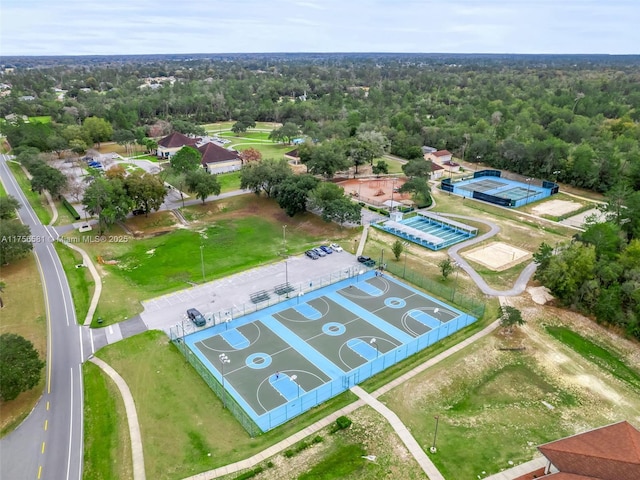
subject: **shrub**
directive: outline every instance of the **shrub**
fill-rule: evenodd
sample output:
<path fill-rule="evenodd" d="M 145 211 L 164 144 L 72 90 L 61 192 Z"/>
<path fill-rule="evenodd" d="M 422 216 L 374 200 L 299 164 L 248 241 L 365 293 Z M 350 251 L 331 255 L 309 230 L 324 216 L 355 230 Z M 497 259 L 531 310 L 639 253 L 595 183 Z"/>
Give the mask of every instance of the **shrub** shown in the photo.
<path fill-rule="evenodd" d="M 264 468 L 260 466 L 257 467 L 242 474 L 236 477 L 235 476 L 235 480 L 245 480 L 251 478 L 260 473 L 264 470 Z"/>
<path fill-rule="evenodd" d="M 340 430 L 342 430 L 348 428 L 352 423 L 352 422 L 348 417 L 344 416 L 341 416 L 337 418 L 335 426 L 332 428 L 331 433 L 334 433 Z"/>
<path fill-rule="evenodd" d="M 66 199 L 66 198 L 62 197 L 62 203 L 64 207 L 65 207 L 75 220 L 80 220 L 80 216 L 76 210 Z"/>

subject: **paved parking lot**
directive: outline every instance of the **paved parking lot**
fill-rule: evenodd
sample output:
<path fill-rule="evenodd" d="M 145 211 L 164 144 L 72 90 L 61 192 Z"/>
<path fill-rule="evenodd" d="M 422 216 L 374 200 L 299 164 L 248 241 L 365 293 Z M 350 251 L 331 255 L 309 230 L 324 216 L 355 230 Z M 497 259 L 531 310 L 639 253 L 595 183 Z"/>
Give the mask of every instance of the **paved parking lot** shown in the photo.
<path fill-rule="evenodd" d="M 320 278 L 326 278 L 366 270 L 356 259 L 354 255 L 345 251 L 333 253 L 317 260 L 312 260 L 303 255 L 293 256 L 279 262 L 256 268 L 234 275 L 159 297 L 143 302 L 144 311 L 140 315 L 147 328 L 163 330 L 168 333 L 171 327 L 178 325 L 186 329 L 185 334 L 196 328 L 186 317 L 186 309 L 197 308 L 207 318 L 207 326 L 211 326 L 215 320 L 219 324 L 221 312 L 237 316 L 244 311 L 250 312 L 256 309 L 250 298 L 250 294 L 263 290 L 270 294 L 272 304 L 279 298 L 274 292 L 274 287 L 288 282 L 295 290 L 292 295 L 319 287 Z M 205 265 L 206 269 L 214 269 L 216 265 Z"/>

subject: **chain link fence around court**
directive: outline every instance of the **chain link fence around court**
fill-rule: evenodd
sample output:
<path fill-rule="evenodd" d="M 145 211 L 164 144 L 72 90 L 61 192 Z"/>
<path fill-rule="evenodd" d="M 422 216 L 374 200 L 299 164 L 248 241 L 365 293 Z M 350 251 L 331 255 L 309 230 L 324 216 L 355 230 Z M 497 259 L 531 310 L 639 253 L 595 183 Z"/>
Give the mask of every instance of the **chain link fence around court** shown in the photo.
<path fill-rule="evenodd" d="M 200 328 L 195 328 L 190 321 L 184 321 L 169 328 L 170 339 L 180 338 L 199 330 L 233 321 L 235 319 L 297 297 L 350 278 L 357 278 L 372 268 L 361 264 L 349 266 L 323 276 L 313 278 L 303 282 L 274 285 L 270 291 L 263 290 L 254 292 L 247 292 L 248 296 L 258 301 L 252 302 L 247 302 L 218 311 L 205 314 L 206 325 Z"/>
<path fill-rule="evenodd" d="M 457 291 L 457 271 L 452 275 L 455 275 L 452 286 L 446 285 L 441 282 L 406 268 L 406 256 L 403 262 L 402 258 L 397 262 L 393 261 L 386 263 L 385 269 L 400 279 L 418 287 L 463 311 L 472 315 L 477 318 L 482 318 L 485 310 L 485 303 L 481 300 L 466 296 Z"/>
<path fill-rule="evenodd" d="M 183 340 L 184 336 L 194 331 L 191 329 L 185 330 L 183 323 L 171 328 L 170 337 L 173 343 L 249 434 L 254 437 L 274 428 L 341 393 L 397 363 L 467 326 L 484 315 L 485 305 L 482 301 L 468 297 L 456 291 L 457 277 L 452 287 L 412 271 L 407 271 L 404 262 L 391 262 L 386 265 L 386 271 L 403 280 L 425 290 L 430 294 L 451 304 L 470 315 L 464 315 L 445 325 L 396 348 L 357 368 L 307 393 L 255 419 L 239 405 L 232 396 L 225 390 L 220 382 Z M 313 280 L 306 284 L 300 284 L 296 294 L 322 288 L 348 278 L 358 277 L 371 269 L 360 265 L 356 265 Z M 238 314 L 244 312 L 249 313 L 289 299 L 285 294 L 260 304 L 247 304 L 234 310 Z M 222 321 L 217 321 L 216 325 L 224 322 L 225 314 Z M 222 318 L 217 314 L 216 319 Z"/>

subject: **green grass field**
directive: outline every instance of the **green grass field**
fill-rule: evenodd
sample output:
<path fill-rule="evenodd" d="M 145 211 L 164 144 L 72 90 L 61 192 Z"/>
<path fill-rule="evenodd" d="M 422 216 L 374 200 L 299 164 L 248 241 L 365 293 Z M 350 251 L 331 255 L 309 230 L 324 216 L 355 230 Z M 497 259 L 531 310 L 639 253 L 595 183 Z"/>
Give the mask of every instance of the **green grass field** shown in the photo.
<path fill-rule="evenodd" d="M 0 196 L 7 196 L 7 193 L 1 181 L 0 184 Z"/>
<path fill-rule="evenodd" d="M 621 361 L 619 357 L 611 352 L 610 348 L 605 348 L 582 336 L 566 327 L 558 326 L 545 326 L 546 330 L 555 338 L 571 348 L 583 357 L 603 369 L 603 370 L 634 388 L 640 390 L 640 373 Z"/>
<path fill-rule="evenodd" d="M 77 252 L 59 242 L 55 242 L 55 247 L 62 264 L 73 295 L 75 313 L 78 324 L 83 324 L 88 311 L 90 299 L 95 287 L 94 281 L 87 268 L 77 268 L 75 266 L 83 263 L 82 256 Z"/>
<path fill-rule="evenodd" d="M 83 365 L 84 389 L 84 455 L 83 478 L 100 479 L 113 479 L 132 478 L 132 459 L 129 433 L 125 410 L 122 398 L 116 386 L 101 369 L 92 363 L 87 362 Z"/>
<path fill-rule="evenodd" d="M 31 116 L 33 117 L 29 117 L 29 122 L 34 123 L 51 123 L 52 119 L 51 116 Z"/>
<path fill-rule="evenodd" d="M 103 348 L 97 354 L 123 376 L 130 388 L 136 404 L 144 444 L 145 466 L 147 478 L 160 479 L 178 479 L 246 458 L 274 444 L 355 400 L 355 395 L 350 392 L 346 392 L 300 417 L 259 437 L 251 438 L 229 411 L 224 409 L 221 401 L 169 341 L 164 333 L 157 331 L 149 331 Z M 112 436 L 109 426 L 101 423 L 100 431 Z M 118 464 L 127 460 L 116 455 L 110 459 L 113 463 Z M 87 408 L 100 409 L 100 403 L 93 404 L 89 399 Z M 113 471 L 113 466 L 103 464 L 104 470 Z M 105 475 L 92 478 L 110 478 Z"/>
<path fill-rule="evenodd" d="M 45 196 L 31 190 L 31 185 L 20 165 L 14 162 L 8 162 L 7 164 L 12 172 L 16 180 L 39 219 L 44 225 L 48 225 L 52 218 L 52 214 L 48 205 Z"/>
<path fill-rule="evenodd" d="M 219 136 L 225 138 L 232 140 L 233 143 L 239 142 L 245 140 L 259 140 L 271 142 L 273 141 L 269 139 L 270 132 L 250 130 L 237 135 L 237 134 L 231 131 L 222 132 Z"/>

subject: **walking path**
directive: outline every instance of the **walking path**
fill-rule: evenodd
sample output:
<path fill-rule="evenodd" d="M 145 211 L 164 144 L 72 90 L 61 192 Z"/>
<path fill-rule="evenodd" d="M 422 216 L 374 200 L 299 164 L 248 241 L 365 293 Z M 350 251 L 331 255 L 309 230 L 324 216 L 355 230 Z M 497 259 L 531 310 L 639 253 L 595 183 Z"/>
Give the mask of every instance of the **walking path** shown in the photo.
<path fill-rule="evenodd" d="M 133 476 L 134 480 L 145 480 L 146 476 L 145 474 L 143 448 L 137 413 L 133 397 L 128 386 L 124 380 L 113 368 L 97 357 L 93 357 L 89 360 L 99 367 L 114 381 L 120 392 L 124 403 L 131 441 L 133 472 Z"/>

